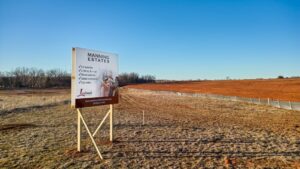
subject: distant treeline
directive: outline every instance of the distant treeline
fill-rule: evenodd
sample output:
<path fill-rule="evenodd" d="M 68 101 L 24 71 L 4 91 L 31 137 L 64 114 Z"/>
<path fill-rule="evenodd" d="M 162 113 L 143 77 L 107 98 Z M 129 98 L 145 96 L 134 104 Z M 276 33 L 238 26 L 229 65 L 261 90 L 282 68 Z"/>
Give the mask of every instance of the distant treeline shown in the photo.
<path fill-rule="evenodd" d="M 54 69 L 46 71 L 41 69 L 33 68 L 16 68 L 15 70 L 8 72 L 0 72 L 0 89 L 4 89 L 25 88 L 71 88 L 71 77 L 70 73 L 58 69 Z M 155 77 L 151 75 L 140 76 L 136 73 L 123 73 L 119 75 L 118 80 L 120 86 L 124 86 L 128 84 L 147 83 L 155 83 Z"/>
<path fill-rule="evenodd" d="M 151 75 L 146 75 L 140 76 L 139 74 L 132 72 L 130 73 L 123 73 L 118 76 L 119 87 L 120 86 L 124 86 L 130 84 L 149 83 L 155 83 L 156 79 L 155 76 Z"/>
<path fill-rule="evenodd" d="M 8 72 L 0 72 L 0 88 L 55 88 L 53 87 L 61 88 L 65 88 L 65 87 L 69 88 L 71 85 L 71 78 L 70 74 L 65 71 L 60 70 L 58 69 L 54 69 L 46 71 L 42 70 L 43 69 L 31 68 L 26 68 L 22 67 L 24 68 L 16 68 L 15 70 Z"/>

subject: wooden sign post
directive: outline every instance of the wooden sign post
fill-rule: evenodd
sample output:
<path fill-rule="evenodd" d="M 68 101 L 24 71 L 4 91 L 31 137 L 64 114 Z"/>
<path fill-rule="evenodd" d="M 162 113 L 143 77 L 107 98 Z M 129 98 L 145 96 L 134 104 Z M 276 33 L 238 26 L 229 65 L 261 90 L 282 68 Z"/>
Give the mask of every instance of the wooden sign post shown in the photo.
<path fill-rule="evenodd" d="M 110 131 L 110 141 L 113 142 L 113 104 L 118 104 L 118 85 L 117 81 L 118 67 L 118 58 L 116 54 L 109 53 L 86 49 L 80 48 L 72 48 L 72 77 L 71 104 L 72 108 L 76 108 L 77 112 L 77 151 L 80 152 L 81 150 L 81 142 L 82 122 L 100 158 L 103 159 L 100 151 L 94 139 L 95 136 L 109 115 Z M 98 106 L 110 104 L 110 106 L 108 111 L 94 132 L 92 134 L 86 122 L 82 111 L 84 107 Z"/>
<path fill-rule="evenodd" d="M 78 118 L 77 136 L 77 151 L 80 152 L 81 150 L 81 123 L 82 121 L 84 125 L 93 144 L 100 158 L 103 159 L 103 158 L 94 139 L 94 137 L 101 127 L 104 122 L 108 116 L 109 114 L 110 116 L 110 141 L 113 142 L 113 107 L 111 103 L 110 108 L 106 115 L 101 122 L 93 134 L 91 134 L 90 130 L 87 125 L 82 114 L 82 113 L 81 109 L 77 109 Z"/>

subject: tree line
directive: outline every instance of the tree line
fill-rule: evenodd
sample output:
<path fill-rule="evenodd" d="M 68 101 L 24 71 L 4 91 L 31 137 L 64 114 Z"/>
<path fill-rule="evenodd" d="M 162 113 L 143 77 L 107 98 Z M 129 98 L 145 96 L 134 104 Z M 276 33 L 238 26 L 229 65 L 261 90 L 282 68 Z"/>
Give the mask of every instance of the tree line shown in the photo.
<path fill-rule="evenodd" d="M 130 73 L 121 73 L 118 77 L 119 86 L 124 86 L 130 84 L 148 83 L 155 83 L 156 81 L 156 80 L 155 76 L 151 75 L 143 75 L 141 76 L 137 73 L 132 72 Z"/>
<path fill-rule="evenodd" d="M 43 69 L 31 68 L 27 68 L 23 67 L 21 68 L 16 68 L 16 69 L 9 72 L 0 72 L 0 88 L 51 88 L 55 87 L 59 88 L 70 87 L 71 83 L 71 75 L 65 71 L 60 70 L 58 69 L 54 69 L 46 71 L 42 70 Z"/>
<path fill-rule="evenodd" d="M 63 71 L 59 69 L 53 69 L 45 71 L 45 70 L 34 68 L 29 68 L 21 67 L 16 69 L 9 72 L 0 72 L 0 89 L 4 89 L 25 88 L 71 88 L 71 74 L 66 71 Z M 118 76 L 118 81 L 120 86 L 124 86 L 129 84 L 144 83 L 155 83 L 155 77 L 151 75 L 140 76 L 139 74 L 135 73 L 123 73 Z"/>

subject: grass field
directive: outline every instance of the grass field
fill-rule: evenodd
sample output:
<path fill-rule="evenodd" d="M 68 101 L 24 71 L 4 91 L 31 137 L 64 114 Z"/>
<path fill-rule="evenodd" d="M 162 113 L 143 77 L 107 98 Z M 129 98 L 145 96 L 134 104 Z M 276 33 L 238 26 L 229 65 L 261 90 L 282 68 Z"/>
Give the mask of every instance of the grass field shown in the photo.
<path fill-rule="evenodd" d="M 174 91 L 182 92 L 203 93 L 218 94 L 230 96 L 237 96 L 251 98 L 268 98 L 277 100 L 278 99 L 284 101 L 293 101 L 300 102 L 300 78 L 293 79 L 279 79 L 257 80 L 221 80 L 211 81 L 189 82 L 183 82 L 160 84 L 147 84 L 131 85 L 127 87 L 142 89 L 157 90 Z"/>
<path fill-rule="evenodd" d="M 0 104 L 10 105 L 0 110 L 0 168 L 169 168 L 294 168 L 300 168 L 300 116 L 299 112 L 237 102 L 204 99 L 185 96 L 173 96 L 148 92 L 139 92 L 122 89 L 119 104 L 115 105 L 114 121 L 115 133 L 114 131 L 115 140 L 113 144 L 108 141 L 109 127 L 107 123 L 95 138 L 105 159 L 101 162 L 85 130 L 83 130 L 83 153 L 76 153 L 76 130 L 77 114 L 70 106 L 68 90 L 58 90 L 50 92 L 32 91 L 0 91 Z M 108 106 L 85 108 L 83 114 L 93 132 L 106 112 Z M 145 125 L 142 125 L 142 113 L 143 109 L 145 113 Z"/>

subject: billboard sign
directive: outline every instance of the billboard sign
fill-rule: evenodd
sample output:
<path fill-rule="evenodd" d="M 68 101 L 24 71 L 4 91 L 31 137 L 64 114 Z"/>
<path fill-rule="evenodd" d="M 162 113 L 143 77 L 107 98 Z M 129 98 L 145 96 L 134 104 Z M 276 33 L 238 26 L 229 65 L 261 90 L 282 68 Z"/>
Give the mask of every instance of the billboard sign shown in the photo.
<path fill-rule="evenodd" d="M 110 53 L 87 49 L 81 48 L 72 48 L 72 74 L 71 97 L 71 104 L 73 108 L 78 108 L 118 103 L 118 84 L 117 80 L 118 70 L 118 55 Z"/>

